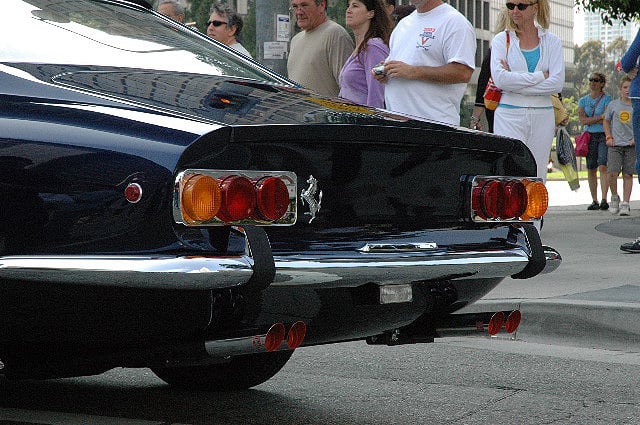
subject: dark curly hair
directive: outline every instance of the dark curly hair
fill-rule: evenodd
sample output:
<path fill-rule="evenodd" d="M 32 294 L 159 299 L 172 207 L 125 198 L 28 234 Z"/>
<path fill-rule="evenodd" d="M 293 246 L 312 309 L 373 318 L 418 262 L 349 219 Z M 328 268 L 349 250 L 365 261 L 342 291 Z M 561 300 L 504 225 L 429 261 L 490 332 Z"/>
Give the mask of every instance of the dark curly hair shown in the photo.
<path fill-rule="evenodd" d="M 239 43 L 240 41 L 240 37 L 243 26 L 243 20 L 241 16 L 230 6 L 226 4 L 222 3 L 214 3 L 211 7 L 209 12 L 210 14 L 215 13 L 227 19 L 229 28 L 235 27 L 235 36 Z"/>

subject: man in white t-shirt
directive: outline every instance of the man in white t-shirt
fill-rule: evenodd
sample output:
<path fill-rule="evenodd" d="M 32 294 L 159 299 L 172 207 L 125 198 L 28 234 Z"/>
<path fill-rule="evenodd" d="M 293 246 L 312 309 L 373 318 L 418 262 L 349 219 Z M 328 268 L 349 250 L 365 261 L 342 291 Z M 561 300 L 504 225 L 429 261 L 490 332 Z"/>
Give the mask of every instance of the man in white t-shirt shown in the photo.
<path fill-rule="evenodd" d="M 476 43 L 474 30 L 470 22 L 456 9 L 440 0 L 411 0 L 417 10 L 400 21 L 393 31 L 390 42 L 390 54 L 385 62 L 384 74 L 376 77 L 385 84 L 385 103 L 388 110 L 455 125 L 460 125 L 460 103 L 475 66 L 475 57 Z"/>

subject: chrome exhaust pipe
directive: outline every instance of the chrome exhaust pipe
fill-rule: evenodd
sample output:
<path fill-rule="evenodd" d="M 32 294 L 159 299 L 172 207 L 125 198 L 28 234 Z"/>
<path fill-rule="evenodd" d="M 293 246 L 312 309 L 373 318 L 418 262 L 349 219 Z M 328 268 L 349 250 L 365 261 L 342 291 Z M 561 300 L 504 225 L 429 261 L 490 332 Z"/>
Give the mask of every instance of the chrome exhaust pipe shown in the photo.
<path fill-rule="evenodd" d="M 306 334 L 306 324 L 301 321 L 297 321 L 291 326 L 285 338 L 285 325 L 279 322 L 272 325 L 266 334 L 255 335 L 218 340 L 205 341 L 204 345 L 207 353 L 213 357 L 227 357 L 240 355 L 253 354 L 286 350 L 293 350 L 299 347 L 302 343 Z"/>

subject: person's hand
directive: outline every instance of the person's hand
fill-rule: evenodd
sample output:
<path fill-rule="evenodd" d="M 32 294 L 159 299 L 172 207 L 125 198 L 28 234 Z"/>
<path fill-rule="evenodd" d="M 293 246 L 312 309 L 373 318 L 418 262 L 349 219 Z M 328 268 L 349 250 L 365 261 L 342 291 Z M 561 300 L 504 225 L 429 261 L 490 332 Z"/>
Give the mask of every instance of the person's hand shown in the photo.
<path fill-rule="evenodd" d="M 635 144 L 633 137 L 630 142 L 630 146 L 634 146 Z"/>
<path fill-rule="evenodd" d="M 630 79 L 634 79 L 637 76 L 638 72 L 638 67 L 635 67 L 627 73 L 627 75 Z"/>
<path fill-rule="evenodd" d="M 386 83 L 388 80 L 384 66 L 384 62 L 380 62 L 377 66 L 372 69 L 371 72 L 373 76 L 378 82 L 382 83 Z M 380 67 L 382 67 L 383 72 L 379 71 Z"/>
<path fill-rule="evenodd" d="M 414 79 L 414 67 L 401 61 L 390 61 L 385 63 L 385 73 L 388 78 L 397 78 Z"/>
<path fill-rule="evenodd" d="M 568 117 L 566 118 L 558 125 L 563 126 L 567 126 L 569 122 L 569 118 Z"/>
<path fill-rule="evenodd" d="M 505 61 L 507 60 L 501 59 L 500 62 L 505 70 L 508 71 L 510 71 L 510 68 L 507 62 Z"/>
<path fill-rule="evenodd" d="M 606 145 L 610 147 L 613 147 L 615 145 L 614 140 L 612 136 L 607 136 L 606 139 Z"/>
<path fill-rule="evenodd" d="M 546 80 L 547 79 L 549 78 L 549 72 L 547 71 L 543 71 L 543 74 Z"/>
<path fill-rule="evenodd" d="M 469 128 L 477 130 L 482 131 L 482 123 L 479 119 L 478 121 L 471 120 L 469 127 Z"/>

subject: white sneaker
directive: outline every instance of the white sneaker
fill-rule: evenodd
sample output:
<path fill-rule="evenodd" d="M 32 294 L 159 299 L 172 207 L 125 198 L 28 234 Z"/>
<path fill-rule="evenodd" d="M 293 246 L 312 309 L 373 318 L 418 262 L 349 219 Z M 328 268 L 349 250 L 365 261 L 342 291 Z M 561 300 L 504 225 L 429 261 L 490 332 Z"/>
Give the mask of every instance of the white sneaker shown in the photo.
<path fill-rule="evenodd" d="M 609 205 L 609 211 L 613 214 L 617 214 L 620 210 L 620 199 L 619 195 L 612 195 L 611 197 L 611 201 Z"/>
<path fill-rule="evenodd" d="M 621 202 L 623 203 L 620 206 L 620 215 L 623 216 L 629 216 L 630 214 L 630 208 L 629 203 L 625 202 Z"/>

